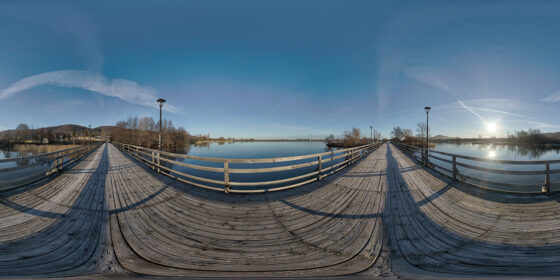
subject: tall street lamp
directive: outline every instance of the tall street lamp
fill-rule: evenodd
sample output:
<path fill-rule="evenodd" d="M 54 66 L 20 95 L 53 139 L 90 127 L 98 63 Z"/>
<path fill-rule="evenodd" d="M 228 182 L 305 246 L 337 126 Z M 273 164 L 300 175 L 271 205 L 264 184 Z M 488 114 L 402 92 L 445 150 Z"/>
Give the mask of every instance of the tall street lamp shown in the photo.
<path fill-rule="evenodd" d="M 159 103 L 160 113 L 160 117 L 159 126 L 160 130 L 159 139 L 159 148 L 161 151 L 162 145 L 162 107 L 166 100 L 162 98 L 161 98 L 156 101 Z"/>
<path fill-rule="evenodd" d="M 89 144 L 91 145 L 92 142 L 91 137 L 91 125 L 92 124 L 88 125 L 89 129 L 88 131 L 89 139 Z"/>
<path fill-rule="evenodd" d="M 426 118 L 427 119 L 426 124 L 426 148 L 425 163 L 429 162 L 428 161 L 428 156 L 429 142 L 428 144 L 429 138 L 428 139 L 429 131 L 429 118 L 428 120 L 429 113 L 431 109 L 431 107 L 425 107 L 424 109 L 427 115 Z"/>

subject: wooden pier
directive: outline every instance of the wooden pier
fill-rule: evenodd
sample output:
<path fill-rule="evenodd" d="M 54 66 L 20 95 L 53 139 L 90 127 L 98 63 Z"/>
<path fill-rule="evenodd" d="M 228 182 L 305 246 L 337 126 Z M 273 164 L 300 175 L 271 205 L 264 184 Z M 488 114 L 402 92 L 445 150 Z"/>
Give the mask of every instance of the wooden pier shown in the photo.
<path fill-rule="evenodd" d="M 395 146 L 387 142 L 339 172 L 317 179 L 310 183 L 281 191 L 241 194 L 220 192 L 184 183 L 159 173 L 112 144 L 104 144 L 59 175 L 27 186 L 0 193 L 0 277 L 136 276 L 141 275 L 195 277 L 317 277 L 322 276 L 381 277 L 425 277 L 560 276 L 560 195 L 513 194 L 482 189 L 444 176 L 418 163 Z"/>

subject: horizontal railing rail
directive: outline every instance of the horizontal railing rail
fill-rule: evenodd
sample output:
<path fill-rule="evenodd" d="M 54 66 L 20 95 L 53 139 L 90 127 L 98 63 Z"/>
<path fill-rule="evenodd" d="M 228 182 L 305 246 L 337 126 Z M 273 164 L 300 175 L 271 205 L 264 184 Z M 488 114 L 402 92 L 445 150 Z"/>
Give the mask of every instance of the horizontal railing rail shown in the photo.
<path fill-rule="evenodd" d="M 60 172 L 70 165 L 82 158 L 101 145 L 99 142 L 98 144 L 87 145 L 66 149 L 58 151 L 40 154 L 10 158 L 0 159 L 0 192 L 11 190 L 25 186 L 43 179 L 49 176 Z"/>
<path fill-rule="evenodd" d="M 259 193 L 283 190 L 293 188 L 319 180 L 352 164 L 380 146 L 380 142 L 357 147 L 312 154 L 286 157 L 242 159 L 236 158 L 217 158 L 194 156 L 168 152 L 126 144 L 118 144 L 121 150 L 139 160 L 158 172 L 162 173 L 183 182 L 202 188 L 229 193 Z M 231 179 L 231 174 L 258 174 L 300 170 L 309 169 L 302 173 L 291 174 L 284 178 L 262 181 L 235 181 Z M 174 169 L 173 166 L 188 168 L 203 172 L 211 172 L 215 176 L 208 176 L 196 175 L 190 172 Z M 289 165 L 258 167 L 263 164 L 280 164 L 287 163 Z M 196 161 L 205 164 L 185 163 L 177 159 Z M 248 166 L 247 168 L 232 167 L 237 164 Z"/>
<path fill-rule="evenodd" d="M 560 173 L 560 169 L 550 169 L 551 164 L 560 164 L 560 160 L 538 160 L 530 161 L 489 159 L 462 155 L 438 151 L 431 149 L 427 150 L 423 147 L 412 146 L 400 143 L 393 143 L 404 152 L 416 160 L 441 173 L 454 179 L 473 184 L 482 187 L 499 191 L 504 191 L 518 193 L 542 193 L 551 194 L 551 186 L 550 175 Z M 543 184 L 531 184 L 511 183 L 474 177 L 459 171 L 458 167 L 466 169 L 494 174 L 511 175 L 523 175 L 527 176 L 538 175 L 544 175 Z M 484 167 L 457 161 L 457 159 L 480 162 L 521 166 L 529 166 L 540 165 L 544 168 L 540 170 L 512 170 Z M 441 162 L 449 164 L 449 166 L 444 167 L 429 160 L 434 159 Z M 447 156 L 447 159 L 440 156 Z M 537 189 L 536 191 L 530 189 Z"/>

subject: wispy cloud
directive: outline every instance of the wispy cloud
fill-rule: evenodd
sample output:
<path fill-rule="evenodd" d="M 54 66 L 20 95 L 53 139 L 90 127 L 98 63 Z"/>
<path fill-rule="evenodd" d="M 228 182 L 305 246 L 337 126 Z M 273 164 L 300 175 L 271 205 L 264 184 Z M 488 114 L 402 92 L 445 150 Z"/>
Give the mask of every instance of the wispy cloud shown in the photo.
<path fill-rule="evenodd" d="M 0 90 L 0 100 L 8 98 L 25 90 L 44 85 L 51 85 L 70 88 L 79 88 L 84 89 L 104 95 L 118 98 L 126 102 L 152 107 L 157 107 L 156 101 L 157 91 L 150 87 L 140 85 L 132 81 L 121 79 L 111 79 L 100 74 L 82 70 L 60 70 L 31 76 L 15 82 L 5 89 Z M 178 110 L 171 105 L 165 105 L 164 109 L 171 112 L 175 112 Z"/>
<path fill-rule="evenodd" d="M 457 100 L 457 102 L 460 106 L 468 111 L 480 119 L 481 121 L 485 122 L 484 118 L 473 110 L 473 109 L 467 106 L 463 101 L 459 100 Z"/>
<path fill-rule="evenodd" d="M 459 93 L 444 80 L 440 74 L 435 73 L 433 69 L 421 68 L 408 68 L 404 70 L 404 74 L 409 77 L 419 82 L 430 86 L 441 91 L 451 95 L 457 100 L 457 104 L 462 108 L 466 110 L 471 113 L 478 118 L 483 122 L 485 122 L 484 118 L 479 114 L 472 108 L 466 105 L 463 101 L 459 99 Z"/>
<path fill-rule="evenodd" d="M 404 70 L 404 74 L 408 77 L 413 79 L 418 82 L 428 85 L 434 88 L 451 95 L 458 101 L 443 106 L 455 111 L 459 108 L 466 110 L 478 118 L 484 123 L 487 121 L 477 112 L 479 111 L 502 114 L 527 119 L 533 119 L 533 118 L 519 114 L 485 107 L 475 105 L 478 104 L 501 104 L 503 107 L 505 103 L 511 105 L 511 101 L 502 99 L 482 99 L 470 100 L 471 105 L 467 105 L 463 100 L 459 99 L 459 91 L 452 87 L 449 82 L 446 81 L 450 79 L 444 79 L 442 75 L 437 73 L 434 69 L 426 68 L 408 68 Z M 560 92 L 558 90 L 556 98 L 560 101 Z M 476 104 L 472 105 L 472 103 Z"/>
<path fill-rule="evenodd" d="M 450 86 L 448 82 L 445 81 L 441 74 L 437 73 L 434 69 L 428 68 L 406 68 L 402 71 L 406 76 L 415 80 L 421 83 L 425 84 L 449 94 L 454 95 L 452 96 L 458 97 L 459 93 Z"/>
<path fill-rule="evenodd" d="M 542 99 L 541 100 L 541 101 L 553 103 L 556 102 L 560 102 L 560 90 L 558 90 L 547 97 Z"/>

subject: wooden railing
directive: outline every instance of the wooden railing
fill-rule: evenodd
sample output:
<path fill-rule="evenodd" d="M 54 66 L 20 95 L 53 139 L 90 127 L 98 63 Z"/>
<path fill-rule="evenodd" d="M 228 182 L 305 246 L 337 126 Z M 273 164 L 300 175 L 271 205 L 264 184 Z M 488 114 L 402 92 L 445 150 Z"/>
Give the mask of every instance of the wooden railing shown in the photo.
<path fill-rule="evenodd" d="M 0 191 L 6 191 L 14 189 L 36 182 L 45 178 L 50 175 L 59 173 L 65 168 L 82 158 L 101 145 L 99 144 L 88 145 L 76 147 L 48 153 L 12 158 L 0 159 Z"/>
<path fill-rule="evenodd" d="M 193 156 L 182 154 L 172 153 L 126 144 L 118 144 L 122 150 L 159 172 L 186 183 L 202 188 L 229 193 L 259 193 L 283 190 L 293 188 L 319 180 L 352 164 L 382 144 L 376 143 L 353 148 L 306 155 L 274 158 L 239 159 L 235 158 L 216 158 Z M 302 169 L 307 169 L 313 168 L 313 171 L 283 178 L 275 180 L 243 182 L 230 180 L 231 174 L 260 174 Z M 203 177 L 173 169 L 173 165 L 211 173 L 218 175 Z M 300 163 L 279 166 L 259 167 L 258 165 L 266 164 L 273 165 L 289 163 L 295 161 Z M 198 164 L 181 162 L 176 159 L 196 161 L 205 164 Z M 235 168 L 231 165 L 245 165 L 249 168 Z"/>
<path fill-rule="evenodd" d="M 459 180 L 485 188 L 502 191 L 517 193 L 524 193 L 537 194 L 544 193 L 548 194 L 552 193 L 550 175 L 560 173 L 560 169 L 551 169 L 551 164 L 560 164 L 560 160 L 541 160 L 529 161 L 489 159 L 455 154 L 438 151 L 429 149 L 428 153 L 423 147 L 412 146 L 400 143 L 393 143 L 404 152 L 416 160 L 441 173 L 455 180 Z M 459 167 L 467 169 L 495 174 L 512 175 L 543 175 L 543 184 L 531 184 L 509 183 L 478 178 L 464 174 L 459 171 Z M 477 166 L 463 162 L 458 162 L 457 159 L 463 159 L 468 161 L 485 162 L 495 164 L 500 164 L 528 166 L 541 165 L 542 170 L 510 170 L 490 168 Z M 449 164 L 447 167 L 434 163 L 429 159 L 435 159 L 438 161 Z"/>

